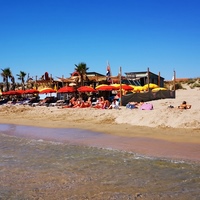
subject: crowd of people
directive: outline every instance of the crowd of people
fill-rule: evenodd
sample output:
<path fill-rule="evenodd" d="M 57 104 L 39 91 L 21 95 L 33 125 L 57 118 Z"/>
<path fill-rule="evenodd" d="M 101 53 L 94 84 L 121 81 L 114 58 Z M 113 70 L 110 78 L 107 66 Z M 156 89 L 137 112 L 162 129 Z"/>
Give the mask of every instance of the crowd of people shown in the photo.
<path fill-rule="evenodd" d="M 117 95 L 112 99 L 114 100 L 110 100 L 106 99 L 102 96 L 97 98 L 98 97 L 93 97 L 89 96 L 85 101 L 82 97 L 75 98 L 77 97 L 73 96 L 70 99 L 68 104 L 67 105 L 63 105 L 62 108 L 85 108 L 90 107 L 100 109 L 120 109 L 119 105 L 120 99 L 118 95 Z"/>
<path fill-rule="evenodd" d="M 45 99 L 39 100 L 39 96 L 35 96 L 31 98 L 16 99 L 12 99 L 12 100 L 8 98 L 0 101 L 0 105 L 2 105 L 10 102 L 10 104 L 19 104 L 23 105 L 40 106 L 44 106 L 42 105 L 49 106 L 53 106 L 57 105 L 62 108 L 87 108 L 92 107 L 90 108 L 105 109 L 120 109 L 120 102 L 121 98 L 120 98 L 119 94 L 117 94 L 108 98 L 106 98 L 103 96 L 87 96 L 85 93 L 84 95 L 76 96 L 72 96 L 68 99 L 64 101 L 64 99 L 61 103 L 61 99 L 58 105 L 57 103 L 56 103 L 58 99 L 55 97 L 46 97 Z M 149 102 L 145 102 L 142 100 L 138 102 L 129 102 L 126 104 L 126 108 L 129 109 L 138 109 L 138 108 L 142 110 L 153 110 L 153 104 Z M 185 101 L 183 101 L 178 107 L 171 105 L 167 107 L 169 108 L 186 109 L 190 109 L 192 106 Z"/>

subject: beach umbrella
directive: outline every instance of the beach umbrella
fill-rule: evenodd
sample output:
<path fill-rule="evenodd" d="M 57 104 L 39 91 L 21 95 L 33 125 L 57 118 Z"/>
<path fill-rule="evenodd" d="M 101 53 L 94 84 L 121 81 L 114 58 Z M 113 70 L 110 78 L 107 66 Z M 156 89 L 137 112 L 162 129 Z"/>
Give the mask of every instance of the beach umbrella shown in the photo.
<path fill-rule="evenodd" d="M 2 95 L 21 95 L 21 93 L 15 90 L 9 90 L 11 91 L 3 92 Z"/>
<path fill-rule="evenodd" d="M 148 83 L 150 84 L 146 84 L 143 86 L 145 90 L 147 90 L 149 86 L 150 89 L 153 89 L 159 87 L 158 85 L 153 83 Z"/>
<path fill-rule="evenodd" d="M 162 90 L 167 90 L 167 89 L 163 87 L 160 87 L 152 89 L 152 92 L 156 92 Z"/>
<path fill-rule="evenodd" d="M 101 84 L 97 86 L 94 88 L 97 89 L 100 87 L 105 86 L 109 86 L 106 84 Z"/>
<path fill-rule="evenodd" d="M 24 94 L 34 94 L 39 93 L 39 91 L 35 89 L 28 89 L 24 91 Z"/>
<path fill-rule="evenodd" d="M 133 87 L 129 85 L 125 84 L 121 84 L 122 89 L 125 90 L 133 90 Z M 113 86 L 117 88 L 118 89 L 120 89 L 120 84 L 111 84 L 111 86 Z"/>
<path fill-rule="evenodd" d="M 114 83 L 115 84 L 110 84 L 110 86 L 113 86 L 117 88 L 121 85 L 120 84 Z M 122 85 L 123 85 L 123 84 L 122 83 Z"/>
<path fill-rule="evenodd" d="M 141 92 L 139 91 L 144 91 L 144 87 L 142 86 L 134 86 L 133 89 L 135 92 L 139 92 L 137 91 Z"/>
<path fill-rule="evenodd" d="M 66 86 L 61 88 L 56 92 L 59 93 L 72 93 L 76 91 L 76 89 L 72 87 L 68 86 Z"/>
<path fill-rule="evenodd" d="M 119 90 L 115 87 L 110 85 L 103 85 L 96 87 L 96 90 L 101 91 L 108 91 Z"/>
<path fill-rule="evenodd" d="M 40 92 L 38 93 L 43 94 L 52 93 L 56 93 L 56 90 L 55 90 L 51 88 L 44 88 L 38 91 Z"/>
<path fill-rule="evenodd" d="M 127 90 L 132 90 L 134 88 L 132 86 L 124 84 L 123 86 L 122 84 L 122 89 Z"/>
<path fill-rule="evenodd" d="M 79 93 L 80 92 L 96 92 L 96 91 L 93 87 L 89 86 L 82 86 L 77 89 Z"/>
<path fill-rule="evenodd" d="M 25 90 L 15 90 L 22 95 L 23 93 L 24 95 Z"/>

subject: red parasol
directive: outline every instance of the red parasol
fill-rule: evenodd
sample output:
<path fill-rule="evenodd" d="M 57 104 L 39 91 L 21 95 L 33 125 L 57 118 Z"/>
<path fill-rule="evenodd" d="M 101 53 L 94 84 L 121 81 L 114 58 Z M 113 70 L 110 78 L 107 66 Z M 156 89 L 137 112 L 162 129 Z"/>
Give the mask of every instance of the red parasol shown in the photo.
<path fill-rule="evenodd" d="M 56 92 L 59 93 L 72 93 L 76 91 L 76 89 L 72 87 L 68 86 L 66 86 L 61 88 Z"/>
<path fill-rule="evenodd" d="M 35 89 L 28 89 L 24 91 L 24 94 L 32 94 L 39 93 L 39 91 Z"/>
<path fill-rule="evenodd" d="M 21 94 L 21 95 L 24 94 L 25 90 L 17 90 L 15 91 Z"/>
<path fill-rule="evenodd" d="M 21 93 L 15 90 L 9 90 L 11 91 L 3 92 L 2 95 L 21 95 Z"/>
<path fill-rule="evenodd" d="M 93 87 L 89 86 L 82 86 L 77 89 L 79 93 L 80 92 L 96 92 L 96 91 Z"/>
<path fill-rule="evenodd" d="M 133 90 L 133 86 L 132 88 L 131 86 L 126 84 L 122 84 L 121 86 L 123 90 Z M 116 88 L 120 89 L 120 83 L 119 86 Z"/>

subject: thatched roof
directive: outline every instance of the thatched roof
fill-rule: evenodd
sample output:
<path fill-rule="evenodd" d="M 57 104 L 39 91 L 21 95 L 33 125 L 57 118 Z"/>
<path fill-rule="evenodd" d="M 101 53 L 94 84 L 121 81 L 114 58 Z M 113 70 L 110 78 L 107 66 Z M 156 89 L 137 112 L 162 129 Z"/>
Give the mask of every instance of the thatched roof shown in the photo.
<path fill-rule="evenodd" d="M 76 82 L 79 78 L 78 76 L 74 76 L 72 77 L 68 78 L 64 78 L 56 77 L 59 78 L 55 81 L 59 82 L 68 83 L 72 83 Z"/>
<path fill-rule="evenodd" d="M 34 82 L 39 83 L 51 83 L 55 81 L 52 79 L 48 79 L 50 80 L 37 80 Z"/>

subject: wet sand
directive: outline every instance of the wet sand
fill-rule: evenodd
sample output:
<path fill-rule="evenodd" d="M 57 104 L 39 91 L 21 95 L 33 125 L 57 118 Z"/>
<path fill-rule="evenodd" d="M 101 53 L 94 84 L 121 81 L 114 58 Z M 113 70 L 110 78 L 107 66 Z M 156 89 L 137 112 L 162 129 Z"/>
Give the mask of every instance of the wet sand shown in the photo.
<path fill-rule="evenodd" d="M 196 143 L 174 142 L 164 140 L 145 137 L 129 137 L 107 134 L 85 130 L 72 128 L 71 129 L 55 128 L 45 128 L 39 127 L 25 126 L 10 124 L 0 124 L 0 132 L 4 134 L 31 139 L 44 140 L 48 141 L 52 141 L 71 144 L 84 145 L 94 147 L 109 149 L 131 152 L 140 155 L 165 159 L 182 160 L 190 162 L 200 162 L 200 144 Z"/>

